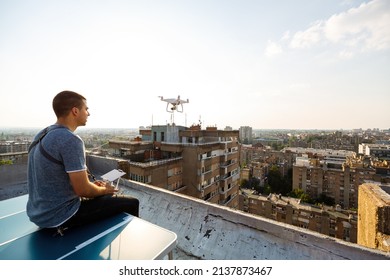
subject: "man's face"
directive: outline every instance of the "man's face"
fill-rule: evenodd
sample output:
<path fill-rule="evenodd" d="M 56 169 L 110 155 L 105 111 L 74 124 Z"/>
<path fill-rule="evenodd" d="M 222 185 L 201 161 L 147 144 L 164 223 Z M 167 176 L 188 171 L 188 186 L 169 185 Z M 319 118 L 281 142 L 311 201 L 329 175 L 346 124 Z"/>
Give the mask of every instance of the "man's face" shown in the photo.
<path fill-rule="evenodd" d="M 82 109 L 78 109 L 77 119 L 78 123 L 78 126 L 85 126 L 89 115 L 90 115 L 88 109 L 89 109 L 87 105 L 85 99 L 81 108 Z"/>

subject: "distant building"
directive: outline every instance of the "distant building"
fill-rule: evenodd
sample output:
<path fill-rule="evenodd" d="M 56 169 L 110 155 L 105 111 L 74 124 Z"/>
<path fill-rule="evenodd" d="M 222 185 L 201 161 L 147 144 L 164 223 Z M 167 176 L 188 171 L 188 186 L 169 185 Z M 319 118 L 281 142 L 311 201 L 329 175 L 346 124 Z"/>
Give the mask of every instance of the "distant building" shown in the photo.
<path fill-rule="evenodd" d="M 1 141 L 0 144 L 0 154 L 9 153 L 14 153 L 23 152 L 27 151 L 29 146 L 31 142 L 29 141 Z"/>
<path fill-rule="evenodd" d="M 315 153 L 302 154 L 302 156 L 296 158 L 296 162 L 293 167 L 293 189 L 301 189 L 313 199 L 319 198 L 322 194 L 333 199 L 335 203 L 346 209 L 353 208 L 358 209 L 358 189 L 365 181 L 373 179 L 377 170 L 370 165 L 364 163 L 364 158 L 358 158 L 354 152 L 331 150 L 316 150 Z"/>
<path fill-rule="evenodd" d="M 245 144 L 252 144 L 252 127 L 246 126 L 241 126 L 239 129 L 239 139 L 240 143 Z"/>
<path fill-rule="evenodd" d="M 292 169 L 292 166 L 295 160 L 295 155 L 289 151 L 277 151 L 270 149 L 266 147 L 261 144 L 256 144 L 252 145 L 241 145 L 241 154 L 240 161 L 242 166 L 245 166 L 251 169 L 251 175 L 256 178 L 260 180 L 260 185 L 263 186 L 269 170 L 273 166 L 277 166 L 282 176 L 286 176 L 289 169 Z"/>
<path fill-rule="evenodd" d="M 363 143 L 365 144 L 359 144 L 359 154 L 363 154 L 364 155 L 378 158 L 378 159 L 390 161 L 390 145 L 384 144 L 367 144 Z"/>
<path fill-rule="evenodd" d="M 252 140 L 253 144 L 261 144 L 265 146 L 283 145 L 284 143 L 284 139 L 274 138 L 266 138 L 262 137 L 264 138 L 256 138 Z"/>
<path fill-rule="evenodd" d="M 357 213 L 354 211 L 349 211 L 343 210 L 339 207 L 334 208 L 325 206 L 322 207 L 301 203 L 299 199 L 273 194 L 266 196 L 257 195 L 253 191 L 247 190 L 243 190 L 240 199 L 242 209 L 247 212 L 280 222 L 289 224 L 314 231 L 326 235 L 355 243 L 357 242 Z"/>

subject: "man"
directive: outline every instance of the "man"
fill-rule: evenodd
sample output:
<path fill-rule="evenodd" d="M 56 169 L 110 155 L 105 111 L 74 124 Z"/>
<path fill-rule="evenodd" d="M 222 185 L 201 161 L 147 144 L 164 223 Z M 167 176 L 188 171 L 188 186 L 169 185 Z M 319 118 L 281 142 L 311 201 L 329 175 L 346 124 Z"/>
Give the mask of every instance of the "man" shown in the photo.
<path fill-rule="evenodd" d="M 57 229 L 61 234 L 64 229 L 102 219 L 121 212 L 126 212 L 135 216 L 139 214 L 139 200 L 129 196 L 121 196 L 114 194 L 118 191 L 110 183 L 99 181 L 91 182 L 88 177 L 86 162 L 84 141 L 73 132 L 80 126 L 85 126 L 89 115 L 86 99 L 80 94 L 70 91 L 64 91 L 59 93 L 54 97 L 52 105 L 57 118 L 57 122 L 38 133 L 35 137 L 30 149 L 28 161 L 28 186 L 29 198 L 27 204 L 27 213 L 31 221 L 40 227 Z"/>

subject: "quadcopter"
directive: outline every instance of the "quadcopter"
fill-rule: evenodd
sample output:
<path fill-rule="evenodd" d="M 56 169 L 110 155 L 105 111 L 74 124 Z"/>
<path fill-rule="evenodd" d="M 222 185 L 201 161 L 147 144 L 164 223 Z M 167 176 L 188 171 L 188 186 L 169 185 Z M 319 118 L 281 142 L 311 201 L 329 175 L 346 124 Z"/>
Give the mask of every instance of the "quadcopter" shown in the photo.
<path fill-rule="evenodd" d="M 185 103 L 189 103 L 189 99 L 185 100 L 180 99 L 180 95 L 178 95 L 177 99 L 173 98 L 169 98 L 165 99 L 161 96 L 159 96 L 161 100 L 167 102 L 167 104 L 166 111 L 172 113 L 175 111 L 182 113 L 183 111 L 183 104 Z M 171 107 L 168 106 L 172 105 L 171 106 Z"/>

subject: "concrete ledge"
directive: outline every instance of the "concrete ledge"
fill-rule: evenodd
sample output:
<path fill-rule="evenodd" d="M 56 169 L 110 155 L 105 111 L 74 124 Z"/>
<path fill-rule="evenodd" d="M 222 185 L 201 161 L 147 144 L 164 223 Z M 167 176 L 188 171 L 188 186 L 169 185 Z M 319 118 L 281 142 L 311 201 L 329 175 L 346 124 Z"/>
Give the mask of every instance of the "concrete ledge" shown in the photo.
<path fill-rule="evenodd" d="M 360 246 L 352 243 L 346 242 L 307 230 L 274 221 L 257 216 L 210 203 L 183 195 L 174 193 L 163 189 L 127 180 L 122 180 L 122 185 L 123 192 L 137 197 L 141 202 L 140 217 L 170 230 L 178 235 L 178 247 L 186 257 L 182 259 L 228 260 L 237 259 L 302 260 L 310 259 L 321 260 L 359 260 L 390 259 L 390 254 Z M 175 259 L 180 259 L 180 256 L 174 256 Z"/>
<path fill-rule="evenodd" d="M 381 250 L 390 254 L 390 196 L 389 191 L 390 187 L 386 186 L 380 186 L 376 184 L 367 184 L 360 185 L 359 192 L 358 228 L 361 229 L 358 233 L 358 243 L 368 247 Z"/>

